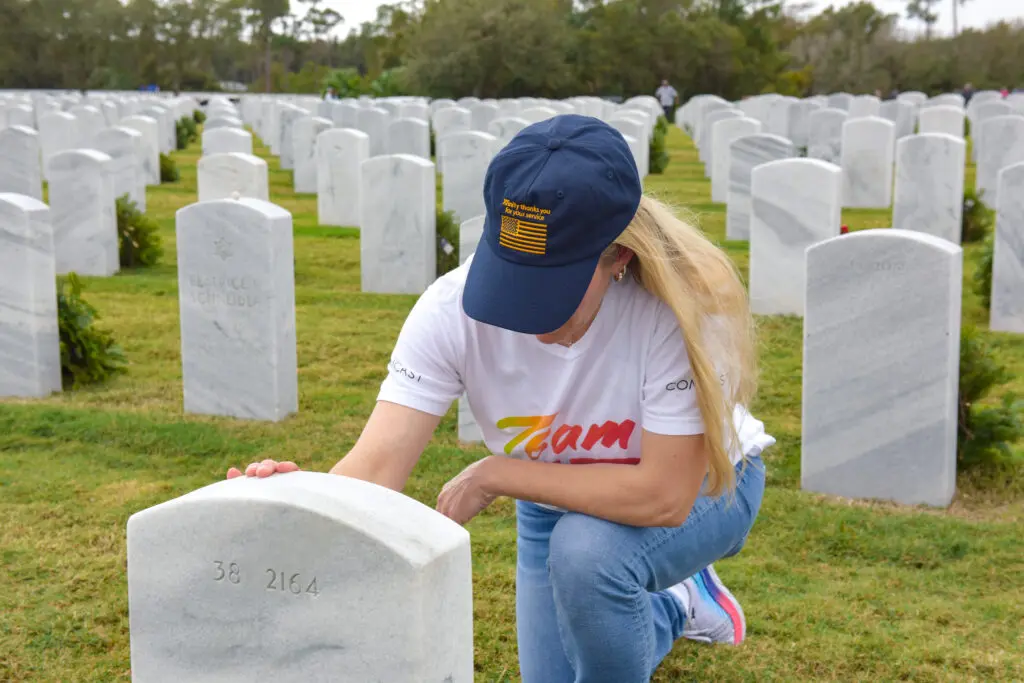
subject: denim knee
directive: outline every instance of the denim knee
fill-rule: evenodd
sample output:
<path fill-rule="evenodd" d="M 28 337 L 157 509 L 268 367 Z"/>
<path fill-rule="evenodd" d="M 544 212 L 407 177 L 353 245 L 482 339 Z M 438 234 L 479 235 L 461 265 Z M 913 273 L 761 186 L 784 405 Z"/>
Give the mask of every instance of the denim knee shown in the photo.
<path fill-rule="evenodd" d="M 621 558 L 615 551 L 613 523 L 578 513 L 566 513 L 556 524 L 550 538 L 549 547 L 548 568 L 550 579 L 556 590 L 568 590 L 585 592 L 620 576 L 624 567 Z"/>

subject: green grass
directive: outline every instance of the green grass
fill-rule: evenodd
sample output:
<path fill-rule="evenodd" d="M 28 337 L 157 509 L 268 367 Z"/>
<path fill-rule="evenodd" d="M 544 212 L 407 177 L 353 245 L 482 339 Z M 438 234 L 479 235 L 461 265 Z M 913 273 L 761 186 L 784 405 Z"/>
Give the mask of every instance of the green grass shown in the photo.
<path fill-rule="evenodd" d="M 394 339 L 415 297 L 360 294 L 358 233 L 317 227 L 315 197 L 291 192 L 291 176 L 258 145 L 256 151 L 269 159 L 272 198 L 294 215 L 300 412 L 280 425 L 183 415 L 174 239 L 174 211 L 194 201 L 198 146 L 175 154 L 183 179 L 149 191 L 149 213 L 159 220 L 167 251 L 160 267 L 104 279 L 86 278 L 85 296 L 123 345 L 131 364 L 128 373 L 105 385 L 36 401 L 5 401 L 0 408 L 0 681 L 129 681 L 125 522 L 135 512 L 222 478 L 227 468 L 267 456 L 295 460 L 305 469 L 326 470 L 351 447 L 371 409 Z M 761 514 L 743 553 L 718 565 L 719 572 L 745 606 L 750 636 L 742 648 L 718 648 L 679 642 L 654 679 L 658 682 L 812 680 L 1010 681 L 1024 679 L 1024 557 L 1024 486 L 1019 471 L 960 475 L 958 498 L 950 509 L 938 511 L 832 499 L 799 491 L 801 321 L 793 317 L 760 318 L 762 381 L 754 410 L 780 442 L 768 452 L 769 484 Z M 518 681 L 514 618 L 515 535 L 512 503 L 502 499 L 469 524 L 473 547 L 477 681 Z M 668 136 L 672 160 L 664 176 L 651 176 L 647 184 L 657 195 L 687 210 L 716 241 L 724 238 L 724 207 L 713 203 L 693 147 L 674 127 Z M 430 505 L 444 482 L 485 451 L 457 447 L 454 408 L 419 463 L 406 492 Z M 1003 362 L 1015 373 L 1010 388 L 1024 394 L 1024 339 L 992 333 Z M 843 219 L 853 230 L 889 226 L 889 211 L 847 211 Z M 987 325 L 973 293 L 965 287 L 964 319 Z M 744 271 L 748 257 L 745 243 L 722 244 Z M 965 281 L 972 274 L 978 247 L 967 247 Z"/>

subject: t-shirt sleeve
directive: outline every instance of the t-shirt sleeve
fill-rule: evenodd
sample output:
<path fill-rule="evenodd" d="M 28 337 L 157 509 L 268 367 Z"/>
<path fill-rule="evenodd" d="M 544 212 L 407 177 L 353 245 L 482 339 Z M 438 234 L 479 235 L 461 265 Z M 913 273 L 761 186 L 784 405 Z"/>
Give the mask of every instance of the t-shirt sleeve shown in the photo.
<path fill-rule="evenodd" d="M 388 372 L 378 394 L 378 400 L 391 402 L 442 417 L 463 390 L 463 383 L 458 369 L 463 358 L 464 334 L 460 319 L 458 291 L 447 291 L 439 280 L 421 296 L 404 322 L 387 367 Z"/>
<path fill-rule="evenodd" d="M 646 359 L 641 399 L 643 428 L 649 432 L 667 435 L 695 435 L 704 433 L 704 425 L 697 403 L 692 371 L 682 331 L 668 306 L 660 306 L 658 312 Z"/>

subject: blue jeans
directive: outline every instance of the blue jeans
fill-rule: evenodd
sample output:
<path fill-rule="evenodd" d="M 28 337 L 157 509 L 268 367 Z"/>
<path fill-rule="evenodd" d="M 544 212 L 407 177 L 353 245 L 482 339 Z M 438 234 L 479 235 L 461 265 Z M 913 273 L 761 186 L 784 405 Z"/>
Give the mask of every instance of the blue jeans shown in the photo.
<path fill-rule="evenodd" d="M 683 631 L 685 616 L 678 602 L 664 591 L 722 558 L 739 553 L 760 509 L 765 483 L 764 466 L 759 456 L 738 464 L 735 496 L 698 497 L 686 521 L 679 527 L 632 527 L 573 512 L 556 512 L 529 502 L 517 501 L 518 556 L 516 605 L 520 669 L 523 683 L 646 683 Z"/>

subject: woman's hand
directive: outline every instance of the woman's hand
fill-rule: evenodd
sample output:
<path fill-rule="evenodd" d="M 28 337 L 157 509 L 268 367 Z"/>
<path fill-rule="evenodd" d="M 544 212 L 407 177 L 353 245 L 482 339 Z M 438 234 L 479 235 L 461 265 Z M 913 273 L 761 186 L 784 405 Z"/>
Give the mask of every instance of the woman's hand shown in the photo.
<path fill-rule="evenodd" d="M 248 465 L 244 474 L 248 477 L 254 477 L 265 478 L 277 473 L 286 473 L 298 471 L 300 468 L 292 461 L 278 462 L 272 459 L 266 459 L 261 462 L 255 462 Z M 243 473 L 233 466 L 227 473 L 227 479 L 232 479 L 243 475 Z"/>
<path fill-rule="evenodd" d="M 498 496 L 485 490 L 482 484 L 482 474 L 491 456 L 470 465 L 459 474 L 444 485 L 438 497 L 437 510 L 459 524 L 465 524 L 493 502 Z"/>

